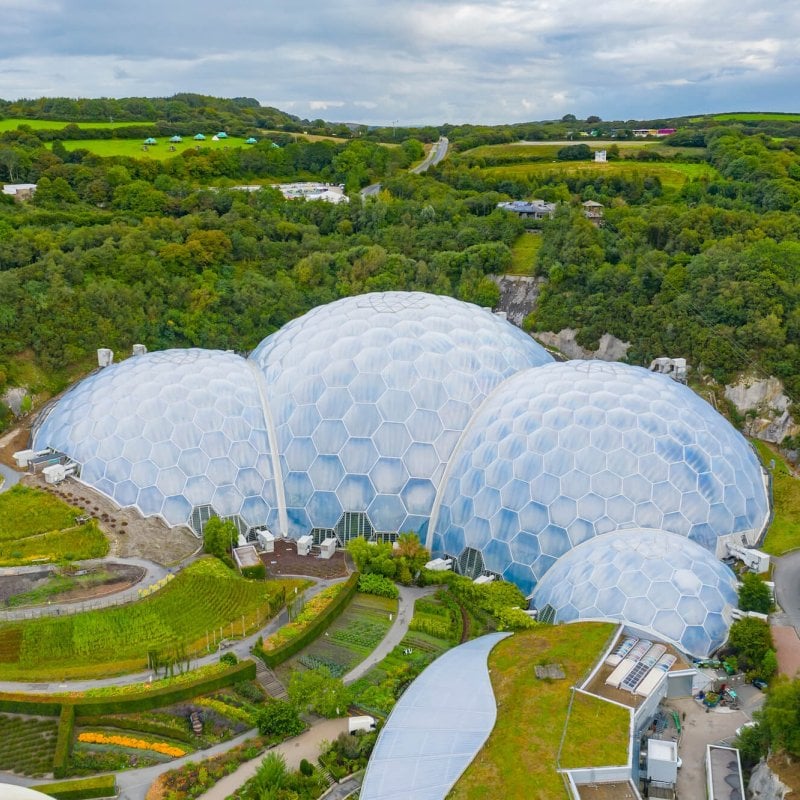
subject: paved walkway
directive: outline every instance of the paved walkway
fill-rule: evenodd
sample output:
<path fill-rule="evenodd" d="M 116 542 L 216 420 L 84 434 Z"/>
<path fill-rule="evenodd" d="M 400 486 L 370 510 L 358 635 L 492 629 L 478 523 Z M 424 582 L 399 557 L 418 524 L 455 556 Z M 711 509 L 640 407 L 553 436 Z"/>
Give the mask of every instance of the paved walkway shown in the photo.
<path fill-rule="evenodd" d="M 17 471 L 1 463 L 0 464 L 0 476 L 2 476 L 4 480 L 0 481 L 0 492 L 6 491 L 18 483 L 24 474 Z"/>
<path fill-rule="evenodd" d="M 786 621 L 790 624 L 800 633 L 800 550 L 796 550 L 774 559 L 774 575 L 776 600 L 785 615 Z"/>
<path fill-rule="evenodd" d="M 391 627 L 383 639 L 368 657 L 343 677 L 344 684 L 349 684 L 361 677 L 390 653 L 402 640 L 408 631 L 410 621 L 413 615 L 415 601 L 419 598 L 432 594 L 440 587 L 406 587 L 400 586 L 398 612 Z"/>
<path fill-rule="evenodd" d="M 342 733 L 348 730 L 347 718 L 322 720 L 313 725 L 308 731 L 273 748 L 269 751 L 283 754 L 288 770 L 297 770 L 302 759 L 306 759 L 313 764 L 318 760 L 322 743 L 336 739 Z M 224 800 L 255 774 L 263 759 L 262 755 L 252 760 L 244 763 L 234 772 L 224 778 L 199 797 L 203 800 Z"/>

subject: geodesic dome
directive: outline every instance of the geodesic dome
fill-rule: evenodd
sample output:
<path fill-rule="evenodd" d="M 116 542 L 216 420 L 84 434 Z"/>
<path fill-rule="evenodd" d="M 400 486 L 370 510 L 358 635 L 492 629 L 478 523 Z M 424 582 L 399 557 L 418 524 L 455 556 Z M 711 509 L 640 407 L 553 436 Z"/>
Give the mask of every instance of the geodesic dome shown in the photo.
<path fill-rule="evenodd" d="M 688 388 L 660 374 L 619 363 L 574 361 L 551 364 L 517 374 L 501 385 L 473 418 L 446 474 L 440 509 L 432 515 L 430 544 L 434 553 L 460 557 L 463 571 L 498 573 L 528 592 L 565 553 L 590 538 L 624 527 L 657 529 L 681 535 L 716 553 L 718 537 L 739 534 L 754 543 L 768 518 L 768 501 L 759 461 L 743 437 L 717 412 Z"/>
<path fill-rule="evenodd" d="M 385 292 L 347 298 L 314 309 L 264 340 L 249 357 L 264 373 L 273 413 L 282 468 L 290 533 L 295 537 L 315 530 L 321 537 L 352 516 L 352 523 L 337 531 L 340 539 L 361 534 L 417 530 L 427 521 L 445 467 L 464 428 L 487 395 L 514 372 L 553 361 L 547 352 L 527 335 L 491 312 L 452 298 L 420 293 Z"/>
<path fill-rule="evenodd" d="M 160 515 L 169 525 L 190 524 L 193 508 L 226 517 L 239 516 L 249 525 L 262 524 L 277 502 L 267 423 L 258 384 L 261 376 L 241 357 L 221 351 L 189 349 L 147 353 L 107 367 L 79 383 L 57 402 L 35 433 L 33 448 L 51 447 L 81 464 L 80 479 L 112 498 L 121 506 L 134 506 L 145 516 Z"/>
<path fill-rule="evenodd" d="M 705 658 L 725 642 L 732 619 L 732 609 L 737 606 L 737 581 L 732 571 L 703 548 L 679 535 L 651 530 L 628 529 L 593 538 L 579 545 L 561 557 L 536 586 L 532 600 L 541 618 L 554 622 L 571 622 L 581 620 L 619 621 L 674 645 L 682 651 L 698 658 Z"/>

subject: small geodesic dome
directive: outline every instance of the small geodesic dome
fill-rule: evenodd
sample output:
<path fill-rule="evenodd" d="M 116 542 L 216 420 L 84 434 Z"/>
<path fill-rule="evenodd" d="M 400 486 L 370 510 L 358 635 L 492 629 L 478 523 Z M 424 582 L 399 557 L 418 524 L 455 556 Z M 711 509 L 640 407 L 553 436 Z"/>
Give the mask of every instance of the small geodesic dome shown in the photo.
<path fill-rule="evenodd" d="M 592 538 L 563 555 L 535 587 L 532 604 L 539 610 L 539 618 L 553 622 L 571 622 L 581 620 L 614 620 L 634 627 L 645 634 L 670 643 L 681 651 L 700 658 L 707 657 L 725 642 L 732 619 L 732 609 L 737 606 L 737 579 L 729 568 L 700 546 L 684 537 L 662 531 L 628 529 Z"/>

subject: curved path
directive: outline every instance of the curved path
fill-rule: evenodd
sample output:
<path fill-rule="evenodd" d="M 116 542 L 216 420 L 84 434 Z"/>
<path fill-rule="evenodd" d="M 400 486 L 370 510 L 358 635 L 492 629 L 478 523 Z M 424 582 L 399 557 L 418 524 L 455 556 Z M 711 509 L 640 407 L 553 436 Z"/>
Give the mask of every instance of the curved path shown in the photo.
<path fill-rule="evenodd" d="M 18 483 L 24 474 L 17 471 L 9 467 L 4 464 L 0 463 L 0 476 L 2 476 L 4 480 L 0 484 L 0 492 L 6 491 Z"/>
<path fill-rule="evenodd" d="M 791 625 L 800 633 L 800 548 L 774 559 L 774 575 L 776 599 Z"/>

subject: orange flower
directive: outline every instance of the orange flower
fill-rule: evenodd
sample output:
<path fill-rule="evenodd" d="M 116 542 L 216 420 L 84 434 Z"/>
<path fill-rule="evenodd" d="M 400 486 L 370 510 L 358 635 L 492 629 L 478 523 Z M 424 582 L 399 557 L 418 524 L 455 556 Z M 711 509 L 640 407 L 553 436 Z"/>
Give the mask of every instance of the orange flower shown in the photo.
<path fill-rule="evenodd" d="M 110 735 L 94 732 L 85 732 L 78 735 L 78 740 L 82 742 L 98 744 L 109 744 L 136 749 L 149 750 L 176 758 L 185 755 L 186 751 L 174 746 L 161 742 L 149 742 L 131 737 L 119 735 Z"/>

